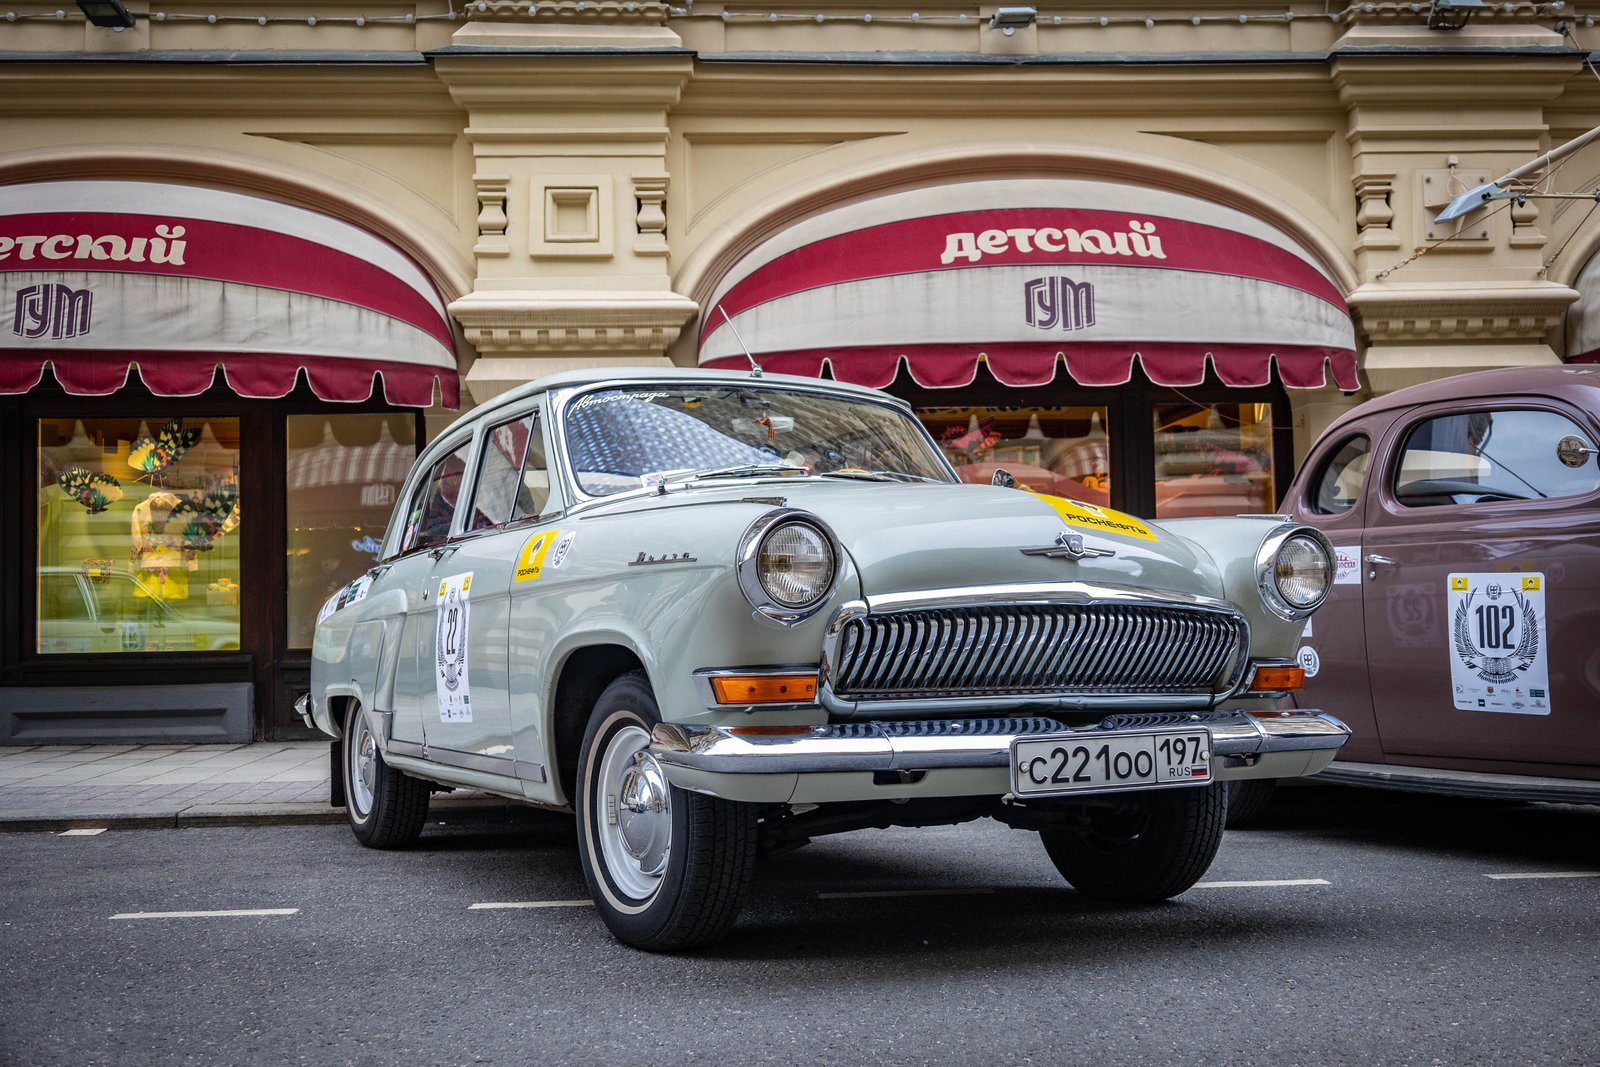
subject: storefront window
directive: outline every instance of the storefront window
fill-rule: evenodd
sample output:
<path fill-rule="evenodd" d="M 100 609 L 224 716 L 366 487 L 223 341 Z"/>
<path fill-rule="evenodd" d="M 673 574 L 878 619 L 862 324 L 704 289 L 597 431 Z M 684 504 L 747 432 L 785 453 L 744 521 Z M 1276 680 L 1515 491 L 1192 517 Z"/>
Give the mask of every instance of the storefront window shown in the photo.
<path fill-rule="evenodd" d="M 287 416 L 287 626 L 289 647 L 310 648 L 318 611 L 329 595 L 365 572 L 377 560 L 383 536 L 400 489 L 416 455 L 415 417 L 411 414 L 377 413 L 369 414 L 299 415 Z"/>
<path fill-rule="evenodd" d="M 996 468 L 1004 468 L 1023 489 L 1107 505 L 1110 501 L 1110 444 L 1107 434 L 1107 410 L 1101 406 L 1013 407 L 921 407 L 915 413 L 938 442 L 963 482 L 990 483 Z"/>
<path fill-rule="evenodd" d="M 37 650 L 40 654 L 185 652 L 239 649 L 240 507 L 238 484 L 240 437 L 238 418 L 185 417 L 164 420 L 131 418 L 40 419 L 37 475 Z"/>
<path fill-rule="evenodd" d="M 1262 403 L 1231 404 L 1168 403 L 1154 406 L 1156 518 L 1165 518 L 1271 512 L 1276 498 L 1272 457 L 1272 406 Z"/>

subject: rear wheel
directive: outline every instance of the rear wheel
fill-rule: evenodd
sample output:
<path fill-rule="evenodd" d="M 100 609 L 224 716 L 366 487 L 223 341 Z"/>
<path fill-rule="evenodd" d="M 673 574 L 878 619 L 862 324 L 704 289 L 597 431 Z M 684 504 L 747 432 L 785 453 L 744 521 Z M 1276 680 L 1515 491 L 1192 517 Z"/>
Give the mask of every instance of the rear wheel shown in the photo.
<path fill-rule="evenodd" d="M 1226 824 L 1228 828 L 1246 827 L 1256 824 L 1263 818 L 1271 803 L 1276 784 L 1276 779 L 1244 779 L 1228 782 L 1228 800 Z"/>
<path fill-rule="evenodd" d="M 1169 898 L 1190 889 L 1211 865 L 1222 840 L 1227 801 L 1226 788 L 1212 786 L 1138 792 L 1115 796 L 1108 805 L 1085 806 L 1082 819 L 1071 825 L 1041 831 L 1041 839 L 1053 863 L 1068 882 L 1085 895 L 1122 902 L 1147 903 Z"/>
<path fill-rule="evenodd" d="M 581 747 L 576 804 L 581 863 L 590 892 L 607 927 L 621 941 L 651 951 L 675 951 L 701 945 L 720 935 L 733 923 L 754 869 L 756 808 L 672 787 L 648 748 L 651 729 L 660 719 L 655 699 L 643 672 L 633 672 L 616 679 L 596 701 Z"/>
<path fill-rule="evenodd" d="M 389 767 L 383 759 L 370 718 L 360 707 L 351 707 L 343 734 L 341 764 L 347 813 L 352 830 L 361 844 L 382 849 L 401 847 L 414 842 L 420 834 L 426 819 L 430 790 L 426 783 Z"/>

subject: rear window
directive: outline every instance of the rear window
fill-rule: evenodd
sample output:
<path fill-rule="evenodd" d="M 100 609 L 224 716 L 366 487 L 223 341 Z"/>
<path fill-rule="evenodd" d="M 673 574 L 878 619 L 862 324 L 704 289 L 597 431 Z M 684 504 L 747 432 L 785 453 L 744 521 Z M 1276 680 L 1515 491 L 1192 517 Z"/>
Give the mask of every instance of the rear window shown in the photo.
<path fill-rule="evenodd" d="M 1364 435 L 1356 435 L 1347 439 L 1336 448 L 1322 466 L 1314 486 L 1311 504 L 1313 510 L 1321 514 L 1341 514 L 1353 508 L 1359 499 L 1366 478 L 1371 452 L 1370 439 Z"/>

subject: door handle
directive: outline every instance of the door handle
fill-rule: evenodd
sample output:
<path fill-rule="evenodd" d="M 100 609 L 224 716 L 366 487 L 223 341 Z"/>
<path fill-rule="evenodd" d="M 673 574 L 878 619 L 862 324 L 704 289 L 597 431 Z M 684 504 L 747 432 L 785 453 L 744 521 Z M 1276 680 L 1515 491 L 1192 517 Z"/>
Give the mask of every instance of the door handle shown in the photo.
<path fill-rule="evenodd" d="M 452 554 L 456 551 L 458 546 L 454 544 L 447 544 L 433 548 L 428 551 L 428 555 L 436 562 L 448 555 Z"/>
<path fill-rule="evenodd" d="M 1365 560 L 1370 564 L 1384 566 L 1390 566 L 1397 565 L 1398 561 L 1389 557 L 1374 553 L 1366 554 Z"/>

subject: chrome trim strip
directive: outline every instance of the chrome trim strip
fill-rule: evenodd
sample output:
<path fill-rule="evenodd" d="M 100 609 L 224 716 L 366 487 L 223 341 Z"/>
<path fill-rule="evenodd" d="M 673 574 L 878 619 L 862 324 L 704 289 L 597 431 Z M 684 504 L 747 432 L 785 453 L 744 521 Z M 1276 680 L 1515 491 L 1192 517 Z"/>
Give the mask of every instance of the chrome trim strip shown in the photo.
<path fill-rule="evenodd" d="M 390 742 L 396 754 L 417 756 L 437 764 L 507 777 L 525 777 L 535 772 L 540 776 L 529 780 L 543 781 L 543 768 L 536 764 L 522 763 L 528 774 L 517 774 L 517 761 L 510 757 L 497 757 L 459 751 L 426 744 L 417 745 L 407 742 Z"/>
<path fill-rule="evenodd" d="M 540 764 L 515 759 L 512 761 L 514 774 L 518 779 L 540 784 L 546 782 L 546 772 L 544 767 Z"/>
<path fill-rule="evenodd" d="M 1134 586 L 1073 580 L 1064 582 L 1003 584 L 914 591 L 869 596 L 864 604 L 872 614 L 925 608 L 1046 605 L 1121 602 L 1147 605 L 1211 609 L 1228 615 L 1239 615 L 1237 608 L 1226 600 L 1168 591 L 1154 591 Z"/>
<path fill-rule="evenodd" d="M 1008 766 L 1013 740 L 1068 735 L 1110 736 L 1164 729 L 1204 728 L 1211 734 L 1213 762 L 1229 757 L 1297 751 L 1338 750 L 1350 736 L 1344 723 L 1320 711 L 1303 710 L 1262 718 L 1240 712 L 1164 713 L 1112 715 L 1095 726 L 1074 731 L 1053 719 L 1038 716 L 995 719 L 861 722 L 818 726 L 801 735 L 737 735 L 728 728 L 663 724 L 655 726 L 649 751 L 662 765 L 705 772 L 731 774 L 860 772 Z"/>
<path fill-rule="evenodd" d="M 423 745 L 412 742 L 399 740 L 389 740 L 385 746 L 386 751 L 391 752 L 396 755 L 422 759 L 427 759 L 427 749 Z"/>

